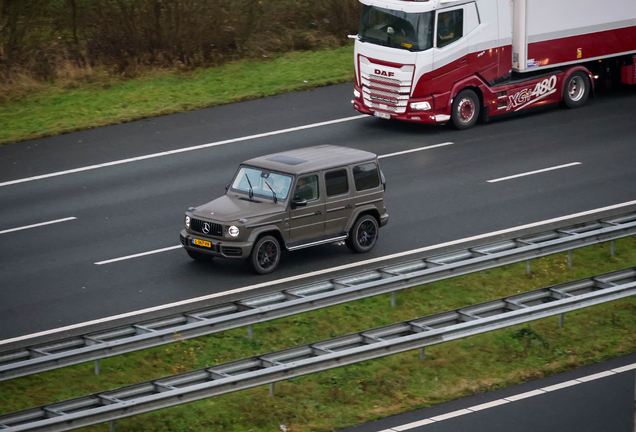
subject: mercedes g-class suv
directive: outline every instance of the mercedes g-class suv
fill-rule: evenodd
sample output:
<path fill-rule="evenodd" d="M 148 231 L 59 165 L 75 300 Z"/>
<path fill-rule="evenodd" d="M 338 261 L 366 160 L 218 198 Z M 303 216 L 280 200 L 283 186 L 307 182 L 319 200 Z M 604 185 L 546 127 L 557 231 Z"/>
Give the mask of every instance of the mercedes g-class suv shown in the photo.
<path fill-rule="evenodd" d="M 215 257 L 243 259 L 259 274 L 271 273 L 279 264 L 283 247 L 290 251 L 313 246 L 343 241 L 354 252 L 369 252 L 378 240 L 379 228 L 387 223 L 389 218 L 384 203 L 385 181 L 376 154 L 344 147 L 324 145 L 268 155 L 246 161 L 240 165 L 232 181 L 226 185 L 226 194 L 218 199 L 188 210 L 185 215 L 185 228 L 180 235 L 181 243 L 191 258 L 198 261 L 208 261 Z"/>

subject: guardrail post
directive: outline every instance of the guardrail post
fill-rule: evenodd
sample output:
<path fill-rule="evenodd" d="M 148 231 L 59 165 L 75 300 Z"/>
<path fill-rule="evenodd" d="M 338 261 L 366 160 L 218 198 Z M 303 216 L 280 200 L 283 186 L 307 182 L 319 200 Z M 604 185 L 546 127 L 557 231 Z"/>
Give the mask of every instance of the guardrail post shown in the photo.
<path fill-rule="evenodd" d="M 568 267 L 572 268 L 572 250 L 569 250 L 568 253 Z"/>
<path fill-rule="evenodd" d="M 420 350 L 420 360 L 423 361 L 425 357 L 425 349 L 423 346 Z"/>
<path fill-rule="evenodd" d="M 393 292 L 391 294 L 391 306 L 394 307 L 396 306 L 396 294 L 397 293 Z"/>
<path fill-rule="evenodd" d="M 526 274 L 531 274 L 531 272 L 530 259 L 526 260 Z"/>
<path fill-rule="evenodd" d="M 611 256 L 614 256 L 615 254 L 615 240 L 612 240 L 611 243 Z"/>
<path fill-rule="evenodd" d="M 95 375 L 99 375 L 100 371 L 99 359 L 96 359 L 94 362 L 94 367 Z"/>
<path fill-rule="evenodd" d="M 564 319 L 564 315 L 563 313 L 559 315 L 559 323 L 558 327 L 561 328 L 563 327 Z"/>
<path fill-rule="evenodd" d="M 252 324 L 248 325 L 248 339 L 252 339 L 253 333 Z"/>
<path fill-rule="evenodd" d="M 272 396 L 274 396 L 275 392 L 275 383 L 270 383 L 269 395 Z"/>
<path fill-rule="evenodd" d="M 116 421 L 112 420 L 111 419 L 110 424 L 109 432 L 115 432 L 115 422 Z"/>

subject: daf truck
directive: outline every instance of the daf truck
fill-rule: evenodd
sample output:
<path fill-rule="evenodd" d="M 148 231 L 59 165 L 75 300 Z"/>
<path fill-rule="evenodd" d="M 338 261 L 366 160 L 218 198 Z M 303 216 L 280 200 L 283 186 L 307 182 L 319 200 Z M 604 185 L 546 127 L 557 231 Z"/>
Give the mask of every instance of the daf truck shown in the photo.
<path fill-rule="evenodd" d="M 359 31 L 355 38 L 355 82 L 353 106 L 357 111 L 382 118 L 432 124 L 452 123 L 458 129 L 471 128 L 480 117 L 484 121 L 508 114 L 562 103 L 571 109 L 584 105 L 597 83 L 608 85 L 614 83 L 636 84 L 636 0 L 613 0 L 605 2 L 594 0 L 360 0 L 362 7 Z"/>

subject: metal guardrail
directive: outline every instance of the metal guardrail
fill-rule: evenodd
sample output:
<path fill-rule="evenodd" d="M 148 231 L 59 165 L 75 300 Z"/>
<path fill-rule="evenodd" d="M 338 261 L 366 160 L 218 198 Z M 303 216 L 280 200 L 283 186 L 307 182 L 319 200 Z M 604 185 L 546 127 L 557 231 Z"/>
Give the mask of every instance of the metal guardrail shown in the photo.
<path fill-rule="evenodd" d="M 7 431 L 63 431 L 121 418 L 287 379 L 429 346 L 584 308 L 630 296 L 636 295 L 636 267 L 553 286 L 429 316 L 280 351 L 189 372 L 6 415 L 0 416 L 0 427 Z"/>
<path fill-rule="evenodd" d="M 483 270 L 621 238 L 636 234 L 636 212 L 622 215 L 486 245 L 384 267 L 361 273 L 323 281 L 303 286 L 162 318 L 29 347 L 0 354 L 0 381 L 161 345 L 184 339 L 206 335 L 339 304 Z"/>

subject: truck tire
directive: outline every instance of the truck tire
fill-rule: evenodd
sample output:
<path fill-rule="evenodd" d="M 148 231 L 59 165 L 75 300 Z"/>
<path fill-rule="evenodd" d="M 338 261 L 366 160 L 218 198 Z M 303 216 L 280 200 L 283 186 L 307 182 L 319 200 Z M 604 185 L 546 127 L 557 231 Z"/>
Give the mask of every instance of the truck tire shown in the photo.
<path fill-rule="evenodd" d="M 281 249 L 278 240 L 272 236 L 263 236 L 254 245 L 247 261 L 250 267 L 258 274 L 268 274 L 274 271 L 277 267 L 280 261 L 281 255 Z"/>
<path fill-rule="evenodd" d="M 453 100 L 451 112 L 451 119 L 454 127 L 460 130 L 471 128 L 477 122 L 480 112 L 480 105 L 479 98 L 475 92 L 469 89 L 464 89 Z"/>
<path fill-rule="evenodd" d="M 563 99 L 567 107 L 572 109 L 582 107 L 586 102 L 589 95 L 591 86 L 588 77 L 584 72 L 579 70 L 572 73 L 566 79 L 563 91 Z"/>
<path fill-rule="evenodd" d="M 345 243 L 350 250 L 357 253 L 362 253 L 370 251 L 374 247 L 377 242 L 379 231 L 378 221 L 372 215 L 364 215 L 357 219 L 350 231 L 349 236 L 345 242 Z"/>
<path fill-rule="evenodd" d="M 194 260 L 198 261 L 199 262 L 208 262 L 212 260 L 213 256 L 199 252 L 188 250 L 187 249 L 187 254 Z"/>

